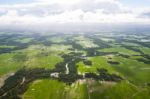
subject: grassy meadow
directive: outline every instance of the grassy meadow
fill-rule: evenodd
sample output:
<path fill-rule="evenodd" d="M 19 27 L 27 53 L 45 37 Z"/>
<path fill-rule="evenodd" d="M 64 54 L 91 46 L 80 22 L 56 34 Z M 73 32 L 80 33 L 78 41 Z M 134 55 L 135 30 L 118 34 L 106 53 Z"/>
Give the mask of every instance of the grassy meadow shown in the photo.
<path fill-rule="evenodd" d="M 6 90 L 5 94 L 8 95 L 7 99 L 11 99 L 9 95 L 13 95 L 14 94 L 18 97 L 22 99 L 150 99 L 150 50 L 149 41 L 147 40 L 144 42 L 138 39 L 136 35 L 131 35 L 131 38 L 126 34 L 122 35 L 118 35 L 114 33 L 99 35 L 97 33 L 89 34 L 68 34 L 61 35 L 57 34 L 53 35 L 35 35 L 31 33 L 27 35 L 17 34 L 13 37 L 11 33 L 4 35 L 4 33 L 0 33 L 0 82 L 0 86 L 6 85 L 8 87 L 6 78 L 13 77 L 20 70 L 24 68 L 31 71 L 30 76 L 23 74 L 23 79 L 22 76 L 17 76 L 12 84 L 10 84 L 12 89 Z M 86 78 L 85 76 L 87 73 L 95 75 L 98 75 L 99 73 L 98 69 L 102 69 L 107 71 L 108 76 L 104 73 L 103 77 L 108 77 L 110 75 L 114 75 L 123 79 L 121 81 L 105 80 L 98 79 L 92 78 Z M 15 85 L 14 82 L 22 82 Z M 32 76 L 37 77 L 32 80 Z M 38 76 L 32 75 L 33 72 Z M 37 69 L 40 71 L 33 71 Z M 21 90 L 19 94 L 19 87 Z M 31 79 L 26 78 L 31 77 Z M 26 88 L 25 90 L 21 88 Z M 46 76 L 42 75 L 46 74 Z"/>

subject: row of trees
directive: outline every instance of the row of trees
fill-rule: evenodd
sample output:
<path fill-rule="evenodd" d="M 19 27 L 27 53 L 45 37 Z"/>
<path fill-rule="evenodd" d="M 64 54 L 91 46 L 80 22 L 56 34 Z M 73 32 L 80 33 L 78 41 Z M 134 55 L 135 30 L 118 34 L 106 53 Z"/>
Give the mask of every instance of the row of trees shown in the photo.
<path fill-rule="evenodd" d="M 92 78 L 96 80 L 107 81 L 113 81 L 118 82 L 122 80 L 123 80 L 123 78 L 115 74 L 109 74 L 107 70 L 103 68 L 99 68 L 101 69 L 97 69 L 97 70 L 99 74 L 98 75 L 94 73 L 87 73 L 85 74 L 85 78 Z"/>

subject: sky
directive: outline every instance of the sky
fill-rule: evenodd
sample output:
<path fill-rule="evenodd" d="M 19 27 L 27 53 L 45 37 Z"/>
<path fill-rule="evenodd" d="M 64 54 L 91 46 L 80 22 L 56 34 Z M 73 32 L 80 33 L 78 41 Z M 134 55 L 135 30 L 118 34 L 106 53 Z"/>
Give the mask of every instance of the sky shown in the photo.
<path fill-rule="evenodd" d="M 73 26 L 77 28 L 77 26 L 95 26 L 97 27 L 102 25 L 103 24 L 142 24 L 140 25 L 150 24 L 150 0 L 0 0 L 0 29 L 37 29 L 42 28 L 39 30 L 52 29 L 58 29 L 57 27 L 61 28 L 65 28 Z"/>

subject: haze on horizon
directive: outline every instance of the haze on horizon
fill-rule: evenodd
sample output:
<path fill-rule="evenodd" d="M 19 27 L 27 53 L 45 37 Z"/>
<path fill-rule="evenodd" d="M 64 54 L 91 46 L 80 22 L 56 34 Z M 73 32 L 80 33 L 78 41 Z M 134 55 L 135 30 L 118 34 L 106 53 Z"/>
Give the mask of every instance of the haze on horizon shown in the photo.
<path fill-rule="evenodd" d="M 97 31 L 105 29 L 109 29 L 112 30 L 112 28 L 126 28 L 127 26 L 127 29 L 132 27 L 132 29 L 139 28 L 139 27 L 143 28 L 143 27 L 148 29 L 150 26 L 150 8 L 148 4 L 150 4 L 150 0 L 144 0 L 140 1 L 132 0 L 20 0 L 1 0 L 0 3 L 0 30 L 23 30 L 44 31 Z"/>

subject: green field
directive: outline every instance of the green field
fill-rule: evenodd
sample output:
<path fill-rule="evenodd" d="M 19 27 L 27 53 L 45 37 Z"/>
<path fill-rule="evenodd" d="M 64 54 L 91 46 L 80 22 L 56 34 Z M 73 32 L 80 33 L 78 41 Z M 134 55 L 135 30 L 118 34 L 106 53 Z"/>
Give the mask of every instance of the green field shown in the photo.
<path fill-rule="evenodd" d="M 33 40 L 31 39 L 33 38 L 22 38 L 15 40 L 15 41 L 23 43 L 27 43 Z"/>
<path fill-rule="evenodd" d="M 105 83 L 101 85 L 96 85 L 95 88 L 99 87 L 99 90 L 97 90 L 91 93 L 90 96 L 91 94 L 91 99 L 109 99 L 107 98 L 113 99 L 117 99 L 115 98 L 120 99 L 141 99 L 143 98 L 148 99 L 149 97 L 148 89 L 142 88 L 138 88 L 135 86 L 127 82 L 122 82 L 114 85 L 110 83 Z M 100 98 L 97 98 L 98 97 Z"/>
<path fill-rule="evenodd" d="M 130 55 L 138 55 L 139 53 L 131 50 L 125 49 L 127 48 L 119 47 L 112 47 L 114 48 L 109 48 L 98 50 L 101 52 L 117 52 L 121 54 Z"/>
<path fill-rule="evenodd" d="M 114 73 L 115 72 L 112 66 L 108 63 L 107 62 L 106 58 L 101 56 L 97 56 L 99 57 L 90 57 L 89 60 L 91 60 L 92 64 L 92 66 L 87 66 L 82 62 L 77 63 L 78 68 L 78 72 L 81 73 L 92 72 L 97 73 L 97 68 L 103 68 L 107 69 L 109 73 Z"/>
<path fill-rule="evenodd" d="M 31 85 L 26 93 L 24 94 L 23 99 L 29 99 L 27 98 L 36 99 L 71 99 L 69 98 L 74 99 L 86 99 L 88 98 L 88 94 L 86 84 L 79 84 L 79 82 L 74 83 L 72 86 L 70 86 L 55 80 L 50 80 L 46 79 L 48 80 L 38 80 L 31 84 Z"/>
<path fill-rule="evenodd" d="M 141 83 L 143 84 L 147 82 L 150 82 L 149 76 L 150 76 L 149 72 L 150 68 L 148 64 L 144 64 L 143 62 L 139 62 L 135 60 L 128 59 L 120 57 L 115 57 L 114 60 L 115 60 L 121 63 L 118 65 L 113 66 L 116 70 L 122 74 L 129 80 L 135 83 Z"/>
<path fill-rule="evenodd" d="M 121 82 L 117 84 L 112 82 L 97 82 L 89 79 L 85 81 L 78 81 L 72 85 L 70 86 L 64 84 L 54 80 L 38 80 L 31 84 L 27 92 L 24 94 L 23 99 L 43 99 L 102 99 L 106 99 L 110 97 L 112 98 L 110 99 L 116 99 L 117 96 L 117 99 L 142 99 L 143 97 L 146 99 L 150 98 L 149 97 L 148 89 L 144 88 L 138 88 L 130 83 L 125 81 Z"/>
<path fill-rule="evenodd" d="M 17 33 L 13 36 L 14 33 L 7 33 L 7 35 L 1 31 L 0 36 L 0 99 L 54 99 L 150 99 L 150 55 L 149 36 L 143 34 L 140 38 L 145 38 L 146 42 L 140 42 L 137 35 L 133 34 L 133 35 L 112 33 L 104 34 L 106 33 L 80 34 L 62 34 L 64 35 L 57 34 L 53 35 L 47 34 L 46 35 L 42 34 L 35 35 L 34 33 L 25 34 L 17 34 Z"/>
<path fill-rule="evenodd" d="M 145 54 L 150 54 L 150 48 L 144 47 L 140 47 L 139 49 Z"/>
<path fill-rule="evenodd" d="M 1 54 L 0 57 L 0 76 L 4 74 L 11 73 L 9 72 L 14 72 L 23 67 L 24 66 L 22 61 L 17 61 L 14 57 L 18 54 L 14 53 L 9 53 L 7 54 Z"/>
<path fill-rule="evenodd" d="M 74 41 L 75 40 L 77 44 L 79 44 L 84 48 L 99 47 L 95 44 L 94 44 L 92 40 L 83 36 L 76 36 L 78 37 L 74 37 Z"/>

